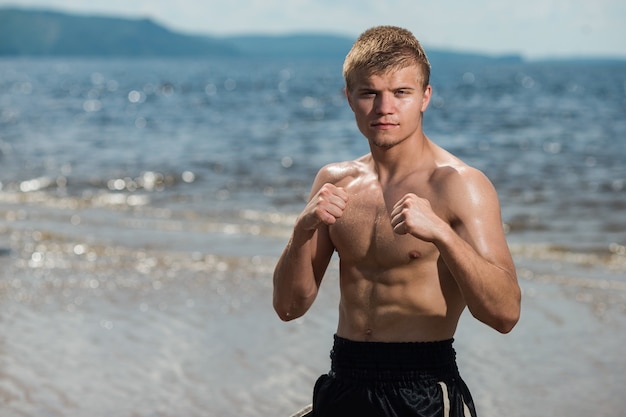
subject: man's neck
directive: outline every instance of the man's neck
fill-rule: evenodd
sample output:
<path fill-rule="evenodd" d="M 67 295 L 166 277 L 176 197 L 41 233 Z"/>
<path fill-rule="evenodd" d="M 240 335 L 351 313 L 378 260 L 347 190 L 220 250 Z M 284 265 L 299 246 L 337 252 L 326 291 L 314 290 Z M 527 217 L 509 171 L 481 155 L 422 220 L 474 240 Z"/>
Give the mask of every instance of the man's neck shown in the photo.
<path fill-rule="evenodd" d="M 432 162 L 433 158 L 430 140 L 423 134 L 418 138 L 408 139 L 392 147 L 386 148 L 370 145 L 371 152 L 374 168 L 381 184 L 392 183 L 403 179 L 421 168 L 424 168 Z"/>

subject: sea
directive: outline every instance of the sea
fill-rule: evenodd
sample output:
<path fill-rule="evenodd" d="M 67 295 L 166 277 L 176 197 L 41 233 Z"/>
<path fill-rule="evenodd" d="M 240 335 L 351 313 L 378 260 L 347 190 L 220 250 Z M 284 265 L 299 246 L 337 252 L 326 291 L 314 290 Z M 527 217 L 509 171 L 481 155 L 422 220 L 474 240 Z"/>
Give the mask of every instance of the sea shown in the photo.
<path fill-rule="evenodd" d="M 337 317 L 337 267 L 334 259 L 313 309 L 302 319 L 283 324 L 271 310 L 272 272 L 319 168 L 328 163 L 357 158 L 369 151 L 343 95 L 342 60 L 118 58 L 49 58 L 0 58 L 0 417 L 101 416 L 287 416 L 309 402 L 315 378 L 328 370 L 328 355 Z M 464 314 L 456 339 L 459 362 L 482 416 L 619 416 L 624 408 L 626 321 L 626 61 L 534 61 L 512 62 L 486 60 L 433 63 L 432 74 L 433 98 L 424 116 L 424 130 L 431 139 L 488 176 L 498 191 L 507 238 L 515 260 L 524 296 L 521 324 L 509 335 L 501 336 Z"/>

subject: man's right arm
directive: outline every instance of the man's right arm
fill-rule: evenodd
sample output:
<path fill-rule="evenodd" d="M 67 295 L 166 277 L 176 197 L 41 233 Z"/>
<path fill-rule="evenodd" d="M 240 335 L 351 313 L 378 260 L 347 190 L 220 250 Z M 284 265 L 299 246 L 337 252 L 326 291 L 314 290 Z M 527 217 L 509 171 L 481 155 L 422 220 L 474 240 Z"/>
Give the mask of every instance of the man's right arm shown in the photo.
<path fill-rule="evenodd" d="M 334 224 L 342 215 L 347 202 L 347 193 L 341 188 L 330 183 L 328 172 L 322 169 L 316 178 L 308 204 L 297 218 L 292 235 L 275 268 L 273 280 L 274 287 L 273 300 L 274 309 L 282 320 L 289 321 L 304 315 L 309 309 L 317 295 L 321 281 L 334 251 L 334 247 L 330 239 L 328 231 L 328 225 Z"/>

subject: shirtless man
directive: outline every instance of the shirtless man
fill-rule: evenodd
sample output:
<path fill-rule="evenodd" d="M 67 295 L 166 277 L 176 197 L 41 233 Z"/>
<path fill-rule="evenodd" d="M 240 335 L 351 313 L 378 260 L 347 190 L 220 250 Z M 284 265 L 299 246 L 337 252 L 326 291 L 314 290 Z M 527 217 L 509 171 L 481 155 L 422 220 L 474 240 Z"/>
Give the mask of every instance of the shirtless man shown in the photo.
<path fill-rule="evenodd" d="M 502 333 L 510 332 L 519 319 L 521 298 L 515 268 L 504 235 L 498 198 L 493 186 L 483 173 L 469 166 L 431 141 L 422 130 L 422 118 L 431 98 L 430 65 L 422 47 L 409 31 L 395 27 L 383 26 L 364 31 L 345 59 L 343 72 L 346 83 L 346 95 L 358 127 L 370 144 L 370 153 L 353 161 L 334 163 L 321 168 L 315 179 L 308 204 L 297 218 L 292 236 L 276 266 L 274 277 L 274 308 L 281 319 L 287 321 L 300 317 L 311 307 L 334 250 L 340 259 L 340 292 L 339 319 L 331 357 L 331 371 L 317 380 L 313 396 L 313 416 L 476 416 L 473 401 L 457 370 L 452 340 L 462 311 L 466 306 L 474 317 Z"/>

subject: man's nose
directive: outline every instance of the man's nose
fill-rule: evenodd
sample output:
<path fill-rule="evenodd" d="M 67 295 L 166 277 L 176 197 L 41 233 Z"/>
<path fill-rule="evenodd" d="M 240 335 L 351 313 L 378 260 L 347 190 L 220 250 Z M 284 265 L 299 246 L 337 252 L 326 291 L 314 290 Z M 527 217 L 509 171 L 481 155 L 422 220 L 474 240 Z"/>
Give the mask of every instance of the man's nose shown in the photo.
<path fill-rule="evenodd" d="M 375 103 L 375 111 L 379 114 L 391 114 L 395 112 L 395 107 L 394 96 L 390 93 L 384 92 L 379 94 L 376 98 Z"/>

